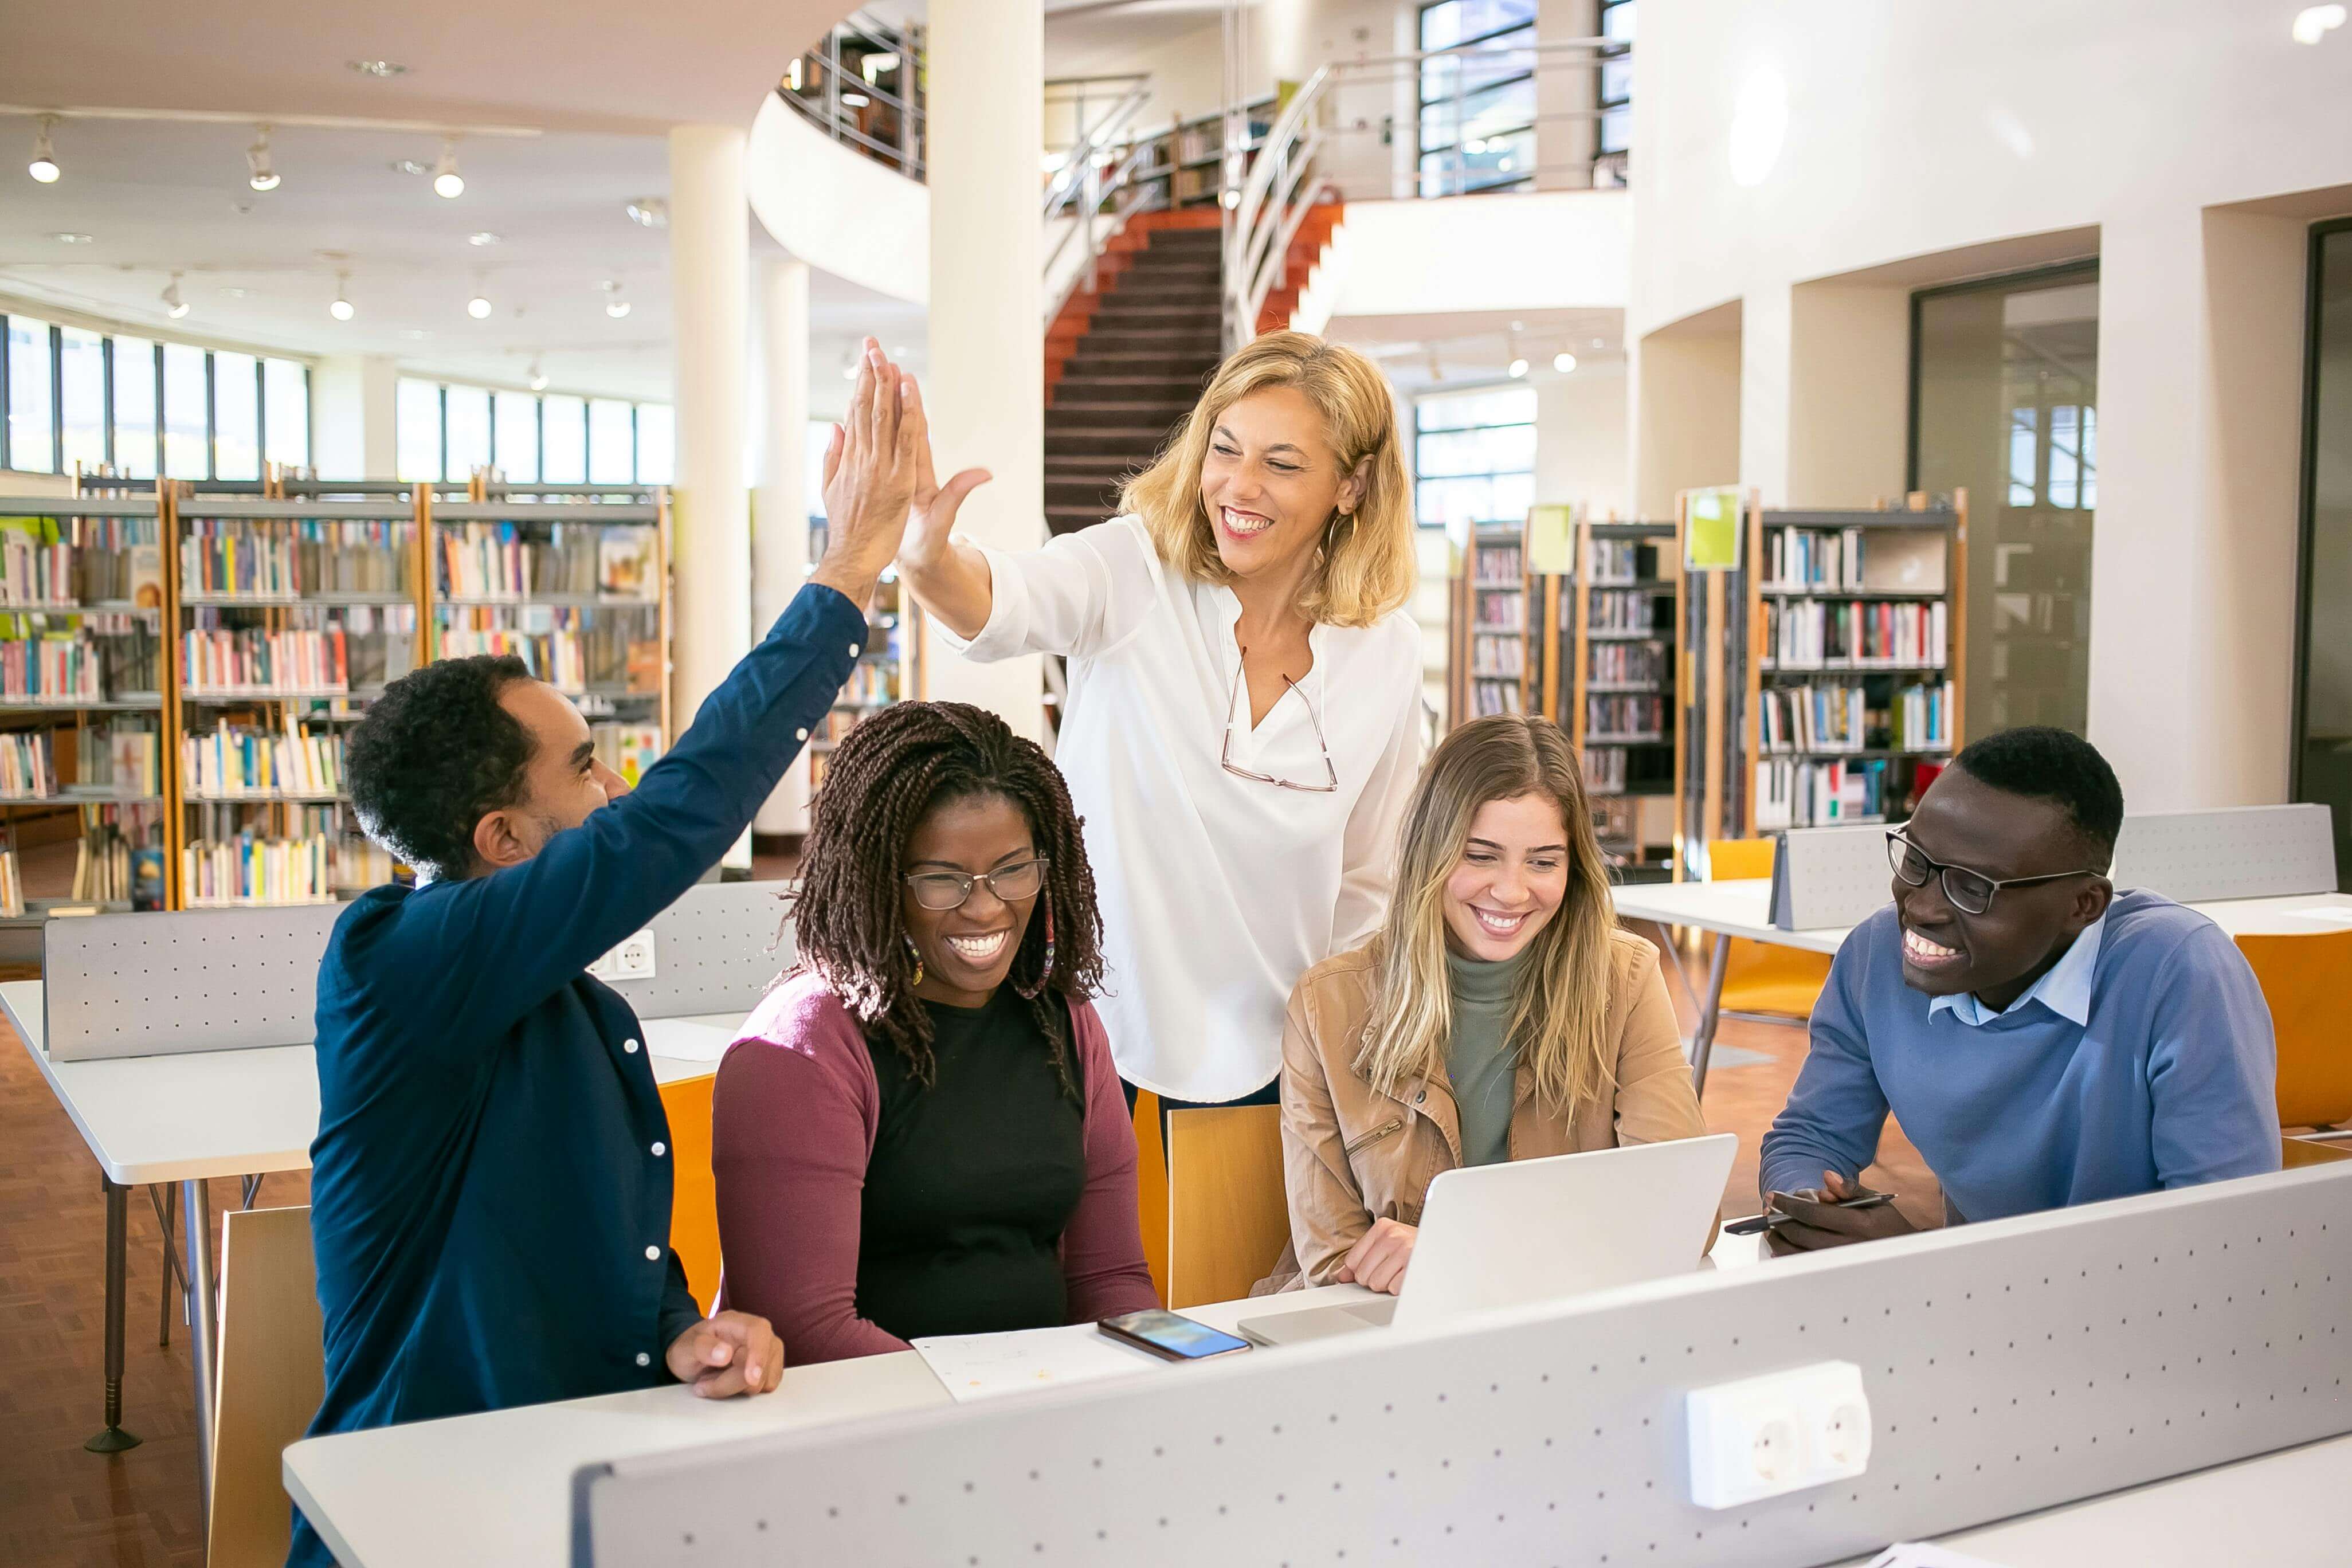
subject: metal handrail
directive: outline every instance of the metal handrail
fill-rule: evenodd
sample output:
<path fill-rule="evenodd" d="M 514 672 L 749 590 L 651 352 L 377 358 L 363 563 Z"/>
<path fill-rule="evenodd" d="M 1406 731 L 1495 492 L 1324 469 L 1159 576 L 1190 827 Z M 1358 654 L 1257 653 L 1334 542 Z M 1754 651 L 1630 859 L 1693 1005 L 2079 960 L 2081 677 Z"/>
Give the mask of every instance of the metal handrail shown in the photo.
<path fill-rule="evenodd" d="M 1116 134 L 1151 98 L 1148 86 L 1139 85 L 1121 96 L 1073 148 L 1066 161 L 1048 185 L 1043 202 L 1043 216 L 1050 216 L 1062 203 L 1070 199 L 1085 178 L 1085 170 L 1116 141 Z"/>

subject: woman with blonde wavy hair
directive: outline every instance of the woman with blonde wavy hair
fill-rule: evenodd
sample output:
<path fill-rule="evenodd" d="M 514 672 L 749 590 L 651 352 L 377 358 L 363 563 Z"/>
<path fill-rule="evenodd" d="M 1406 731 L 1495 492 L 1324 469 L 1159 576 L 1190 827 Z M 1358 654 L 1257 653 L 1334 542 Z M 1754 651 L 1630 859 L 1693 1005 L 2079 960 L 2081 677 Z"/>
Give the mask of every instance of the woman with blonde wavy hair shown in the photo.
<path fill-rule="evenodd" d="M 1354 1283 L 1391 1294 L 1402 1288 L 1429 1183 L 1447 1169 L 1696 1136 L 1705 1131 L 1654 947 L 1618 926 L 1576 758 L 1559 727 L 1542 717 L 1495 716 L 1465 723 L 1439 744 L 1408 805 L 1391 907 L 1373 941 L 1310 969 L 1291 995 L 1284 1045 L 1282 1123 L 1293 1254 L 1265 1285 Z"/>
<path fill-rule="evenodd" d="M 1396 826 L 1418 765 L 1422 679 L 1420 633 L 1401 610 L 1416 575 L 1409 484 L 1390 385 L 1364 356 L 1299 332 L 1265 334 L 1227 359 L 1152 466 L 1125 486 L 1121 515 L 1016 554 L 953 539 L 956 509 L 986 473 L 970 469 L 941 484 L 925 468 L 898 567 L 913 595 L 970 659 L 992 660 L 1034 652 L 1069 657 L 1068 694 L 1055 756 L 1083 817 L 1104 920 L 1107 992 L 1098 1004 L 1122 1077 L 1171 1105 L 1272 1102 L 1286 994 L 1307 967 L 1368 936 L 1385 910 Z"/>

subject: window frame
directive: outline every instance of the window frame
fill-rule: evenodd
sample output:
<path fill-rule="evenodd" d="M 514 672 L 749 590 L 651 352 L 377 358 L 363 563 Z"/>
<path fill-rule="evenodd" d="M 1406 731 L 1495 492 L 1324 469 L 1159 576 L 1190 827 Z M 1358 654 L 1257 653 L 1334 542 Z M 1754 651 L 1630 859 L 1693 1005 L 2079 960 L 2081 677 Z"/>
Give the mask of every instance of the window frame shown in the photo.
<path fill-rule="evenodd" d="M 166 349 L 177 347 L 201 355 L 205 405 L 203 480 L 217 480 L 219 468 L 217 354 L 226 353 L 251 358 L 254 366 L 255 426 L 259 470 L 265 476 L 269 463 L 267 367 L 273 360 L 298 366 L 301 373 L 301 395 L 307 407 L 311 389 L 311 362 L 257 348 L 217 350 L 180 340 L 158 336 L 131 338 L 148 344 L 152 366 L 154 472 L 158 479 L 171 478 L 166 469 L 167 437 L 164 363 Z M 0 473 L 75 477 L 66 465 L 63 358 L 65 323 L 45 321 L 50 395 L 47 437 L 50 467 L 47 470 L 18 468 L 16 443 L 8 426 L 13 395 L 9 381 L 14 353 L 7 337 L 13 321 L 38 320 L 17 312 L 0 311 Z M 119 339 L 130 335 L 125 329 L 74 328 L 98 336 L 100 353 L 102 464 L 120 468 L 123 460 L 121 436 L 117 417 Z M 310 461 L 316 447 L 305 419 L 303 467 Z"/>
<path fill-rule="evenodd" d="M 2294 685 L 2288 737 L 2290 771 L 2288 800 L 2301 802 L 2309 798 L 2304 775 L 2307 734 L 2311 649 L 2310 632 L 2314 582 L 2313 562 L 2318 496 L 2318 448 L 2321 384 L 2320 364 L 2322 312 L 2326 304 L 2323 271 L 2329 239 L 2337 235 L 2352 234 L 2352 216 L 2314 222 L 2306 240 L 2303 378 L 2299 441 Z"/>
<path fill-rule="evenodd" d="M 1419 503 L 1423 485 L 1433 480 L 1485 479 L 1490 484 L 1498 478 L 1526 476 L 1532 486 L 1535 466 L 1532 457 L 1527 468 L 1496 468 L 1473 474 L 1426 475 L 1423 470 L 1422 438 L 1427 436 L 1455 435 L 1479 431 L 1526 428 L 1532 434 L 1538 424 L 1535 389 L 1522 380 L 1508 380 L 1466 386 L 1441 386 L 1418 393 L 1412 399 L 1412 417 L 1413 444 L 1411 481 L 1417 527 L 1441 531 L 1450 526 L 1446 521 L 1426 521 L 1420 517 Z M 1528 397 L 1528 416 L 1524 419 L 1423 427 L 1421 409 L 1423 403 L 1483 394 L 1523 392 Z M 1471 529 L 1490 522 L 1521 521 L 1492 517 L 1469 519 Z"/>
<path fill-rule="evenodd" d="M 1501 177 L 1470 184 L 1470 172 L 1460 165 L 1461 126 L 1456 122 L 1451 140 L 1433 144 L 1428 141 L 1423 115 L 1427 108 L 1473 95 L 1457 94 L 1444 98 L 1426 97 L 1425 58 L 1416 71 L 1414 187 L 1418 196 L 1425 175 L 1424 161 L 1433 155 L 1455 154 L 1450 174 L 1459 183 L 1456 190 L 1438 194 L 1462 195 L 1534 187 L 1537 171 L 1532 163 L 1526 171 L 1496 172 Z M 1540 6 L 1525 18 L 1444 47 L 1447 53 L 1465 53 L 1524 31 L 1530 46 L 1537 42 Z M 1424 55 L 1429 52 L 1425 42 L 1429 14 L 1463 0 L 1423 0 L 1415 12 L 1415 47 Z M 1533 85 L 1537 74 L 1532 62 L 1527 69 L 1481 83 L 1475 92 L 1483 93 L 1524 82 Z M 1501 126 L 1487 134 L 1487 140 L 1534 132 L 1537 121 L 1532 117 L 1525 122 Z"/>

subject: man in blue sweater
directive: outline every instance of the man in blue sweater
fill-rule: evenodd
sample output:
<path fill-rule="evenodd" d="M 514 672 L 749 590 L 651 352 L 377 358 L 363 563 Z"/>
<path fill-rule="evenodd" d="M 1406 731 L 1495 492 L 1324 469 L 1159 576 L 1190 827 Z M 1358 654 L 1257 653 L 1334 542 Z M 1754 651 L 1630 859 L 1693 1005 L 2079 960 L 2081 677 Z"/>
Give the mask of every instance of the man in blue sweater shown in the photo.
<path fill-rule="evenodd" d="M 312 1149 L 312 1224 L 324 1332 L 325 1389 L 313 1436 L 681 1382 L 706 1397 L 772 1391 L 782 1374 L 782 1347 L 763 1320 L 732 1311 L 704 1320 L 668 1243 L 673 1188 L 669 1130 L 632 1008 L 583 969 L 676 900 L 738 840 L 847 679 L 868 634 L 864 606 L 900 542 L 926 434 L 899 373 L 869 340 L 850 410 L 825 466 L 832 538 L 823 562 L 765 638 L 706 700 L 692 726 L 632 791 L 596 760 L 588 728 L 570 702 L 510 657 L 445 660 L 394 681 L 350 739 L 348 764 L 355 809 L 373 837 L 419 870 L 420 886 L 374 888 L 341 915 L 320 966 L 316 1029 L 321 1125 Z M 330 1563 L 329 1546 L 297 1511 L 290 1564 Z"/>
<path fill-rule="evenodd" d="M 1915 1228 L 1892 1205 L 1849 1210 L 1890 1108 L 1942 1185 L 1948 1221 L 1983 1220 L 2278 1170 L 2281 1161 L 2272 1019 L 2251 969 L 2230 939 L 2206 917 L 2147 891 L 2116 891 L 2106 874 L 2125 811 L 2121 789 L 2107 762 L 2084 739 L 2053 728 L 2003 731 L 1967 747 L 1931 785 L 1906 827 L 1888 833 L 1895 903 L 1859 924 L 1841 949 L 1811 1021 L 1811 1050 L 1789 1100 L 1762 1142 L 1760 1174 L 1769 1206 L 1795 1218 L 1772 1231 L 1775 1250 L 1807 1249 L 1902 1234 Z"/>

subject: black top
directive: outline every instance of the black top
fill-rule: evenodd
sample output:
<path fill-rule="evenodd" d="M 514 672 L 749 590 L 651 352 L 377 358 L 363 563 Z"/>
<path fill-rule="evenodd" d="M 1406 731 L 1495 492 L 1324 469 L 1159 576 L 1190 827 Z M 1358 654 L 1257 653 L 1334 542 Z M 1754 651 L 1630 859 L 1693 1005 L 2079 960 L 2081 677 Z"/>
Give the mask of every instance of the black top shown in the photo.
<path fill-rule="evenodd" d="M 1057 1247 L 1087 1181 L 1081 1103 L 1065 1092 L 1029 1002 L 1005 984 L 979 1010 L 924 1003 L 933 1025 L 937 1081 L 928 1089 L 912 1079 L 905 1060 L 886 1041 L 867 1041 L 880 1091 L 878 1124 L 863 1189 L 856 1301 L 858 1314 L 900 1338 L 1041 1328 L 1065 1323 L 1067 1300 Z"/>

